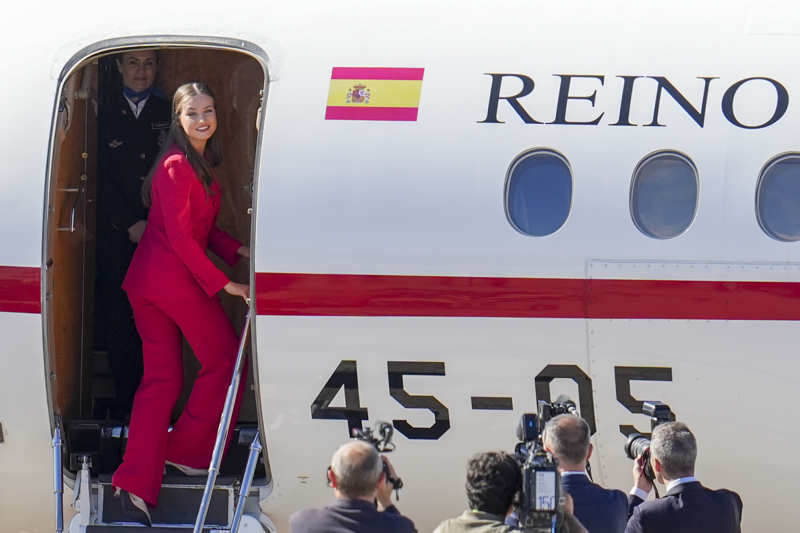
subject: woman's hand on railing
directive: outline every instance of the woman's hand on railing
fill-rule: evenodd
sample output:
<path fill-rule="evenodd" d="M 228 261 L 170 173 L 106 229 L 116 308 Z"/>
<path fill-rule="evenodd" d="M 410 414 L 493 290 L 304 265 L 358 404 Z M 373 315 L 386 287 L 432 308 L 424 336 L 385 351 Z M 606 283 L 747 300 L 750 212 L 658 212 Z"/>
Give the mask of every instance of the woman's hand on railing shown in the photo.
<path fill-rule="evenodd" d="M 227 293 L 235 296 L 239 296 L 243 298 L 246 302 L 249 302 L 250 294 L 250 289 L 249 285 L 229 281 L 223 288 Z"/>
<path fill-rule="evenodd" d="M 240 246 L 238 250 L 237 249 L 237 254 L 245 258 L 250 259 L 251 257 L 250 252 L 250 248 L 247 246 Z"/>

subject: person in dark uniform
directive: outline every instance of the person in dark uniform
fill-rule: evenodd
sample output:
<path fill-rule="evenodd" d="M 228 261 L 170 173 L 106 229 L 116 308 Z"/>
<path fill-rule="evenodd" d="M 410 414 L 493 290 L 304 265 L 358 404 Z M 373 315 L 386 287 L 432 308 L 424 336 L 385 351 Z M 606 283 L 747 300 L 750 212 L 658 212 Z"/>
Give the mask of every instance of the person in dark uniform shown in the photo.
<path fill-rule="evenodd" d="M 135 249 L 146 227 L 147 211 L 143 204 L 141 192 L 143 180 L 150 170 L 170 127 L 170 104 L 154 86 L 158 60 L 155 50 L 138 50 L 119 54 L 115 59 L 115 65 L 121 77 L 121 86 L 112 87 L 105 95 L 99 119 L 99 174 L 97 194 L 97 249 L 98 311 L 103 314 L 105 325 L 104 339 L 114 380 L 116 399 L 110 414 L 115 418 L 127 418 L 130 412 L 134 395 L 142 376 L 141 341 L 135 327 L 131 307 L 121 286 Z"/>

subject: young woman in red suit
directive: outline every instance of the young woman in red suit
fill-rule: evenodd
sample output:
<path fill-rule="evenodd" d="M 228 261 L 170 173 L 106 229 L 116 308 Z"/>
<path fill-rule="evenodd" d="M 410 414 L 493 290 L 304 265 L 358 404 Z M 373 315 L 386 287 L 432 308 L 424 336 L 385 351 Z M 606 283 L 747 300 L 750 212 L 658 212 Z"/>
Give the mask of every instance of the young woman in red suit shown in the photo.
<path fill-rule="evenodd" d="M 163 151 L 143 185 L 143 196 L 150 209 L 145 231 L 133 257 L 123 285 L 133 308 L 135 323 L 143 342 L 144 375 L 135 396 L 124 460 L 111 479 L 124 509 L 131 519 L 151 526 L 149 507 L 156 507 L 165 463 L 191 475 L 207 474 L 226 393 L 238 350 L 238 336 L 216 296 L 220 290 L 249 299 L 249 286 L 231 281 L 210 260 L 206 253 L 207 248 L 231 265 L 241 257 L 249 258 L 250 250 L 214 225 L 220 206 L 220 190 L 213 169 L 221 160 L 219 148 L 214 137 L 217 121 L 213 95 L 205 84 L 195 82 L 179 86 L 173 98 L 171 128 Z M 172 431 L 168 432 L 172 410 L 182 389 L 182 335 L 186 338 L 201 366 L 186 406 Z M 231 421 L 237 420 L 241 386 Z"/>

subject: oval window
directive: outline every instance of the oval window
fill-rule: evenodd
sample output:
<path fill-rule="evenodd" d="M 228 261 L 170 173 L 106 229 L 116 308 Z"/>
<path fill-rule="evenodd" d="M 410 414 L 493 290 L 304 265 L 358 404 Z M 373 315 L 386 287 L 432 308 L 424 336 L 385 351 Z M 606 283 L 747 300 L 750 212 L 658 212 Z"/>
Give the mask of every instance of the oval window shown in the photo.
<path fill-rule="evenodd" d="M 660 239 L 670 239 L 683 233 L 691 224 L 696 214 L 698 194 L 698 179 L 695 164 L 688 158 L 675 152 L 659 152 L 648 156 L 639 163 L 634 172 L 631 188 L 630 206 L 632 219 L 639 230 L 649 237 Z"/>
<path fill-rule="evenodd" d="M 756 210 L 759 223 L 765 232 L 773 238 L 783 241 L 795 241 L 800 240 L 800 154 L 795 153 L 780 156 L 769 162 L 762 171 L 758 182 L 756 194 Z"/>
<path fill-rule="evenodd" d="M 534 150 L 518 157 L 511 165 L 507 181 L 506 194 L 506 209 L 508 217 L 513 227 L 524 234 L 534 236 L 545 236 L 554 233 L 565 223 L 571 207 L 572 185 L 572 175 L 567 160 L 559 154 L 550 150 Z"/>

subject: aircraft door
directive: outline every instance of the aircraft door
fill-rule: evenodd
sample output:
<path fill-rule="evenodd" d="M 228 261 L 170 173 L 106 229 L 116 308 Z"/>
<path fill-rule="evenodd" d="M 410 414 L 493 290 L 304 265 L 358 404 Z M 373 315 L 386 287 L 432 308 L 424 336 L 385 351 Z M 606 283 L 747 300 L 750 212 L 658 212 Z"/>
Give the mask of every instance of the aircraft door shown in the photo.
<path fill-rule="evenodd" d="M 94 282 L 94 234 L 95 215 L 94 202 L 97 160 L 96 151 L 97 105 L 97 62 L 91 62 L 73 73 L 64 84 L 58 100 L 58 112 L 52 149 L 53 154 L 50 179 L 45 256 L 46 282 L 45 314 L 54 415 L 77 417 L 84 416 L 87 405 L 86 396 L 83 392 L 88 383 L 87 361 L 85 355 L 91 347 Z"/>

